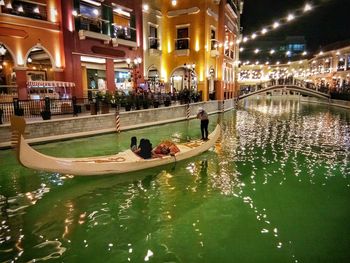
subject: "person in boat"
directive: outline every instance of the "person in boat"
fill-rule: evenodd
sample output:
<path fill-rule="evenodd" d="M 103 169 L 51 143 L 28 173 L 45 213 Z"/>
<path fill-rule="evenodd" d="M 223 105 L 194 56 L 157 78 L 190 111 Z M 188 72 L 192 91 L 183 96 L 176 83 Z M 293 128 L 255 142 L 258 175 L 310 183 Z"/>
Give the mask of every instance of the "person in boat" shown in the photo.
<path fill-rule="evenodd" d="M 208 140 L 208 127 L 209 121 L 207 112 L 201 107 L 198 110 L 197 118 L 200 119 L 200 126 L 202 138 L 202 140 Z"/>
<path fill-rule="evenodd" d="M 134 135 L 132 138 L 131 136 L 131 141 L 130 148 L 133 152 L 137 152 L 139 148 L 137 146 L 137 139 Z"/>
<path fill-rule="evenodd" d="M 153 151 L 154 153 L 158 155 L 166 155 L 171 154 L 169 155 L 174 155 L 179 152 L 181 151 L 179 149 L 173 142 L 169 141 L 162 141 Z"/>
<path fill-rule="evenodd" d="M 152 145 L 148 139 L 141 139 L 140 142 L 139 149 L 137 153 L 138 155 L 144 159 L 151 159 L 152 157 Z"/>

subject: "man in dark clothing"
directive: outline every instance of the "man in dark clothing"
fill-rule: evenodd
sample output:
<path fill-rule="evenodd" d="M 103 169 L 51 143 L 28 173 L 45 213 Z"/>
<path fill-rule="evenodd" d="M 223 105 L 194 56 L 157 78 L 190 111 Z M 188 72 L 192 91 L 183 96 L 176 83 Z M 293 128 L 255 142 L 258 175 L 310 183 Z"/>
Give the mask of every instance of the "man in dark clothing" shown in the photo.
<path fill-rule="evenodd" d="M 200 128 L 201 128 L 202 140 L 208 140 L 208 126 L 209 122 L 208 115 L 204 109 L 200 107 L 198 110 L 197 118 L 200 119 L 201 123 Z"/>

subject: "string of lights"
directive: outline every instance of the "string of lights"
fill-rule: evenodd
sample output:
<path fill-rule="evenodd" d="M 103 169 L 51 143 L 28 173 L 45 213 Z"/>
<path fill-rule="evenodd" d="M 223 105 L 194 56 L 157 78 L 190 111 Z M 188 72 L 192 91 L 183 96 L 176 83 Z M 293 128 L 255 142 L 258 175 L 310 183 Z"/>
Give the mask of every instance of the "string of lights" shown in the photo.
<path fill-rule="evenodd" d="M 265 36 L 267 33 L 277 29 L 293 21 L 298 17 L 302 16 L 303 14 L 307 13 L 316 7 L 316 5 L 312 5 L 311 3 L 307 3 L 301 8 L 299 8 L 295 10 L 296 11 L 290 13 L 285 17 L 274 20 L 274 22 L 273 23 L 269 25 L 263 26 L 261 30 L 252 33 L 245 36 L 243 35 L 241 39 L 237 40 L 238 44 L 242 42 L 245 43 L 257 39 L 258 37 Z"/>

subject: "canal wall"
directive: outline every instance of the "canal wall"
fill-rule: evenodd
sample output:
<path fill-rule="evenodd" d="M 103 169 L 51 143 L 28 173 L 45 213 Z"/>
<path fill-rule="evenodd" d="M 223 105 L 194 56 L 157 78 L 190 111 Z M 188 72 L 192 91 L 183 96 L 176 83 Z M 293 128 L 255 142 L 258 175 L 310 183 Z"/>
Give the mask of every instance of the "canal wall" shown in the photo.
<path fill-rule="evenodd" d="M 108 113 L 110 114 L 90 115 L 57 119 L 32 121 L 27 120 L 26 132 L 25 136 L 29 143 L 38 143 L 82 137 L 95 135 L 99 134 L 116 132 L 116 117 L 115 113 Z M 203 108 L 210 114 L 212 114 L 233 109 L 235 105 L 235 101 L 232 99 L 223 101 L 209 101 L 190 104 L 189 116 L 188 117 L 187 105 L 178 105 L 153 109 L 142 110 L 125 112 L 125 111 L 120 112 L 120 131 L 140 128 L 144 127 L 185 120 L 188 118 L 195 118 L 199 107 Z M 11 133 L 9 124 L 2 124 L 0 127 L 0 149 L 9 148 L 10 144 Z"/>
<path fill-rule="evenodd" d="M 326 105 L 332 106 L 339 107 L 347 109 L 350 109 L 350 101 L 338 100 L 334 100 L 330 99 L 328 100 L 324 99 L 320 99 L 312 97 L 300 97 L 300 101 L 302 102 L 309 103 L 314 103 Z"/>

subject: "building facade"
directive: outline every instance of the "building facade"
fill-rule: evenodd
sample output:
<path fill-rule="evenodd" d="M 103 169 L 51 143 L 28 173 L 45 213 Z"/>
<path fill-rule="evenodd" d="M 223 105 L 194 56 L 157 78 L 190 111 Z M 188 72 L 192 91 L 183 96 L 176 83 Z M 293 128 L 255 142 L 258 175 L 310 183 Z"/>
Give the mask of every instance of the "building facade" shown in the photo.
<path fill-rule="evenodd" d="M 6 94 L 23 99 L 31 98 L 31 94 L 39 93 L 61 97 L 67 90 L 41 89 L 27 85 L 31 81 L 60 81 L 74 84 L 69 96 L 85 97 L 92 96 L 99 91 L 107 91 L 113 92 L 117 89 L 128 92 L 138 87 L 156 92 L 178 92 L 184 89 L 193 89 L 201 93 L 203 100 L 231 98 L 235 96 L 237 85 L 238 41 L 240 37 L 240 16 L 243 6 L 241 0 L 202 0 L 198 1 L 170 0 L 45 0 L 22 1 L 6 0 L 0 2 L 0 45 L 1 73 L 0 93 Z"/>

